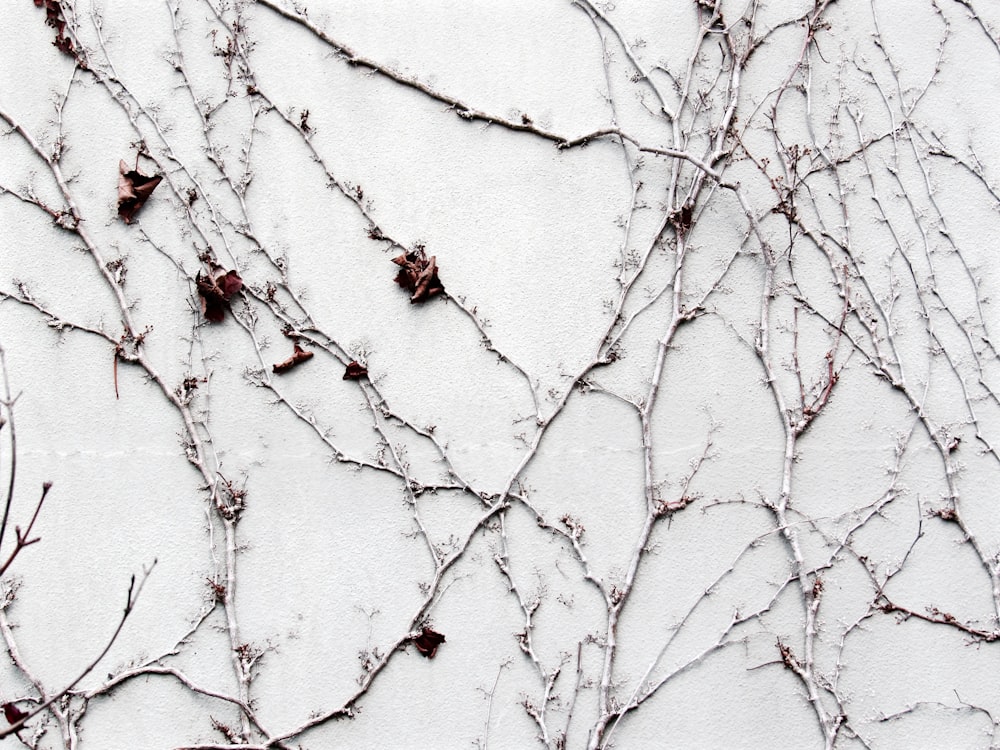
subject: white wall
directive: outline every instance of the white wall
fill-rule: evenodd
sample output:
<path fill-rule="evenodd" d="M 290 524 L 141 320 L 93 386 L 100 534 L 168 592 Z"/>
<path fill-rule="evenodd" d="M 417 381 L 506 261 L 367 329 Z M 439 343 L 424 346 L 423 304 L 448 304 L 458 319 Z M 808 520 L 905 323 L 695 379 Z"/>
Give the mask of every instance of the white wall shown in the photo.
<path fill-rule="evenodd" d="M 0 450 L 4 487 L 14 486 L 0 560 L 5 563 L 0 699 L 34 715 L 0 747 L 159 748 L 997 747 L 1000 589 L 998 275 L 1000 8 L 983 0 L 857 0 L 757 3 L 674 0 L 450 2 L 52 0 L 6 4 L 0 32 L 0 336 L 10 385 Z M 411 305 L 390 259 L 420 244 L 437 259 L 445 294 Z M 129 225 L 118 216 L 118 160 L 137 164 L 164 179 Z M 206 322 L 195 279 L 235 268 L 245 283 L 222 322 Z M 42 540 L 19 550 L 13 526 L 28 527 L 45 480 L 53 483 L 30 534 Z M 426 626 L 446 636 L 433 659 L 421 657 L 413 639 Z M 314 357 L 282 375 L 271 371 L 294 350 L 286 330 Z M 342 379 L 351 359 L 367 364 L 369 379 Z"/>

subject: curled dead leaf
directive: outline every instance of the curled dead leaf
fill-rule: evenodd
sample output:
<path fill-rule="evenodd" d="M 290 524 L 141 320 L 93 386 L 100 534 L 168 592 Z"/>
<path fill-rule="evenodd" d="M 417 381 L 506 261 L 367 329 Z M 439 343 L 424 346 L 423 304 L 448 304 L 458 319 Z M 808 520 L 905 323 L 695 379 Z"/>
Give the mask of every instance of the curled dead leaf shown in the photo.
<path fill-rule="evenodd" d="M 44 7 L 46 14 L 46 24 L 56 30 L 53 45 L 68 56 L 74 58 L 79 68 L 88 69 L 82 56 L 78 55 L 73 42 L 66 32 L 67 23 L 60 0 L 34 0 L 35 7 L 40 8 Z"/>
<path fill-rule="evenodd" d="M 130 224 L 135 215 L 141 208 L 161 181 L 163 177 L 158 175 L 148 176 L 142 174 L 136 170 L 131 170 L 124 161 L 120 159 L 119 168 L 120 174 L 118 184 L 118 212 L 126 224 Z"/>
<path fill-rule="evenodd" d="M 197 290 L 202 299 L 202 307 L 205 318 L 211 322 L 220 322 L 224 320 L 226 310 L 230 308 L 229 301 L 243 286 L 242 279 L 234 269 L 215 277 L 203 276 L 200 272 L 196 278 Z"/>
<path fill-rule="evenodd" d="M 355 360 L 349 363 L 342 378 L 346 380 L 351 379 L 357 380 L 367 376 L 368 372 L 366 368 Z"/>
<path fill-rule="evenodd" d="M 428 258 L 423 248 L 419 248 L 392 259 L 400 268 L 395 278 L 396 283 L 411 293 L 410 303 L 424 302 L 431 297 L 444 291 L 444 287 L 438 276 L 438 271 L 435 255 Z"/>
<path fill-rule="evenodd" d="M 445 636 L 429 628 L 424 627 L 421 633 L 413 639 L 415 645 L 420 654 L 428 658 L 434 657 L 440 644 L 445 643 Z"/>
<path fill-rule="evenodd" d="M 287 359 L 280 363 L 273 365 L 273 372 L 278 374 L 286 372 L 296 366 L 310 359 L 314 356 L 313 352 L 302 349 L 296 342 L 294 345 L 294 353 Z"/>
<path fill-rule="evenodd" d="M 3 704 L 3 710 L 5 718 L 9 724 L 13 725 L 26 718 L 29 714 L 19 709 L 19 707 L 14 703 L 8 702 Z"/>

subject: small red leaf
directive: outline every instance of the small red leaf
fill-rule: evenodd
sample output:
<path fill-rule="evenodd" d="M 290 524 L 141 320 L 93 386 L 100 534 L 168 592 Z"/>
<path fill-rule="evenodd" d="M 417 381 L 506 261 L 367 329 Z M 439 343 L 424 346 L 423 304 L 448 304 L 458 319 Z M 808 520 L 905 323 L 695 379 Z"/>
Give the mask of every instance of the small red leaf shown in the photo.
<path fill-rule="evenodd" d="M 196 281 L 197 290 L 202 299 L 203 312 L 207 320 L 211 322 L 223 322 L 232 296 L 242 288 L 242 280 L 237 272 L 233 270 L 219 275 L 214 278 L 204 276 L 199 272 Z"/>
<path fill-rule="evenodd" d="M 19 722 L 28 716 L 28 713 L 21 711 L 15 703 L 9 702 L 3 704 L 3 709 L 4 715 L 9 724 L 13 725 Z"/>
<path fill-rule="evenodd" d="M 227 301 L 236 293 L 241 290 L 243 285 L 241 277 L 234 269 L 216 278 L 216 283 L 222 291 L 224 297 Z"/>
<path fill-rule="evenodd" d="M 294 345 L 294 353 L 289 358 L 282 362 L 274 365 L 272 369 L 274 373 L 284 373 L 301 363 L 310 359 L 314 356 L 314 352 L 303 350 L 296 342 Z"/>
<path fill-rule="evenodd" d="M 162 176 L 156 175 L 151 177 L 142 174 L 135 170 L 130 170 L 124 161 L 120 161 L 119 168 L 120 174 L 118 184 L 118 212 L 126 224 L 130 224 L 136 214 L 162 180 Z"/>
<path fill-rule="evenodd" d="M 426 627 L 424 627 L 421 633 L 413 639 L 416 647 L 420 654 L 428 658 L 434 657 L 440 644 L 445 643 L 445 636 Z"/>
<path fill-rule="evenodd" d="M 347 366 L 343 378 L 344 380 L 351 379 L 355 380 L 360 379 L 368 375 L 367 369 L 356 361 L 352 361 Z"/>

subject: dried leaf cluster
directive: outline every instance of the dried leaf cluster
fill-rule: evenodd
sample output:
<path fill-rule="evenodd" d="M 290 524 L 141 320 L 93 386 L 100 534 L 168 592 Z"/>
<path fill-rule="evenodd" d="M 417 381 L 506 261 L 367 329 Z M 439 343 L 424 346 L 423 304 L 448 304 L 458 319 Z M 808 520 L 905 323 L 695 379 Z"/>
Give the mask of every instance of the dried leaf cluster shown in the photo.
<path fill-rule="evenodd" d="M 427 257 L 426 253 L 422 246 L 396 257 L 392 261 L 400 267 L 395 278 L 396 283 L 411 293 L 410 302 L 415 303 L 423 302 L 432 297 L 443 292 L 444 288 L 438 276 L 438 270 L 435 256 Z"/>

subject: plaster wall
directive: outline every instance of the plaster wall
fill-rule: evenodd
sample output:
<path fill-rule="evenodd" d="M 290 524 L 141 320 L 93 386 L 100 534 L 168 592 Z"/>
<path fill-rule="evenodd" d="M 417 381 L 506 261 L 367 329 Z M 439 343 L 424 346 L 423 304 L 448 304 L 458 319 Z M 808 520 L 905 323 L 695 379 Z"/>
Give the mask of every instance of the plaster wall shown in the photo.
<path fill-rule="evenodd" d="M 7 387 L 0 459 L 11 514 L 0 547 L 2 579 L 0 699 L 28 713 L 61 695 L 0 747 L 105 748 L 997 748 L 1000 605 L 998 271 L 1000 10 L 977 0 L 793 2 L 325 2 L 66 1 L 5 3 L 0 29 L 0 337 Z M 391 259 L 422 248 L 436 259 L 444 292 L 413 304 Z M 163 179 L 127 225 L 119 214 L 119 162 Z M 211 323 L 197 281 L 232 269 L 244 283 Z M 14 524 L 27 529 L 45 481 L 53 483 L 30 534 L 41 541 L 18 550 Z M 446 636 L 431 659 L 416 647 L 425 627 Z M 276 374 L 297 343 L 313 358 Z M 350 361 L 366 366 L 367 377 L 344 379 Z"/>

